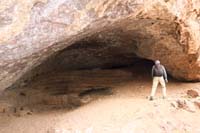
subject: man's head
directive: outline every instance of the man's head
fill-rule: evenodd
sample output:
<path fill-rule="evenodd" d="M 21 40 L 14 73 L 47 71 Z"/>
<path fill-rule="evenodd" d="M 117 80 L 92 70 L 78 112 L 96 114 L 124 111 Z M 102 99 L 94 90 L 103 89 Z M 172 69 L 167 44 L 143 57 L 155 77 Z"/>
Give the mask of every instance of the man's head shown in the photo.
<path fill-rule="evenodd" d="M 160 61 L 158 60 L 156 60 L 155 63 L 155 65 L 160 65 Z"/>

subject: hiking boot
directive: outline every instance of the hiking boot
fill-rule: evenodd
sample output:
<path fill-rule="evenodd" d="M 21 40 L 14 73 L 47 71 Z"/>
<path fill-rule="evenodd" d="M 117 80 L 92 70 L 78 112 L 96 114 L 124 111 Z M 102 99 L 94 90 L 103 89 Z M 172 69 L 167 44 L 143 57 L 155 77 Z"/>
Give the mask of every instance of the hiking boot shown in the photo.
<path fill-rule="evenodd" d="M 151 95 L 149 98 L 150 101 L 153 101 L 153 97 Z"/>

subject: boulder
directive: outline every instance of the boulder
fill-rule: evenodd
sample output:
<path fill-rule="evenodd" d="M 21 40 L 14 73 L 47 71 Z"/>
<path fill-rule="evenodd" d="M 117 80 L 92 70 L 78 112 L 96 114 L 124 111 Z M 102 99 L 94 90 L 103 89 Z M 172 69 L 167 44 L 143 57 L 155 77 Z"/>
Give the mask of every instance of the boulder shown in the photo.
<path fill-rule="evenodd" d="M 195 98 L 199 96 L 199 91 L 196 89 L 197 90 L 193 89 L 189 89 L 191 90 L 187 90 L 187 95 L 190 97 Z"/>

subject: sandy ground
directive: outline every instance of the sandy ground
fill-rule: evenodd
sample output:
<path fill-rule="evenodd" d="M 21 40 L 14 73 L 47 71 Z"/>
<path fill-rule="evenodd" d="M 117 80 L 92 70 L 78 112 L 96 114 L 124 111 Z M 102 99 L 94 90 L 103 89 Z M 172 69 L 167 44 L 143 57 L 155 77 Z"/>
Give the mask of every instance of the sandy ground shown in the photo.
<path fill-rule="evenodd" d="M 15 107 L 14 111 L 9 111 L 4 113 L 0 113 L 0 133 L 153 133 L 200 133 L 200 109 L 195 108 L 195 111 L 188 111 L 184 109 L 177 109 L 170 104 L 178 99 L 182 99 L 193 100 L 186 97 L 186 91 L 189 89 L 198 88 L 200 87 L 200 83 L 185 83 L 170 79 L 167 87 L 168 99 L 162 99 L 161 89 L 159 87 L 156 94 L 156 99 L 153 101 L 149 101 L 146 97 L 149 95 L 151 87 L 151 78 L 149 74 L 149 69 L 143 68 L 133 68 L 129 69 L 97 70 L 70 71 L 72 72 L 53 73 L 41 76 L 27 86 L 12 90 L 8 90 L 1 96 L 0 103 L 7 102 L 11 107 Z M 86 93 L 83 97 L 78 96 L 82 91 L 93 87 L 102 87 L 110 89 L 111 93 L 108 93 L 104 91 Z M 19 113 L 18 108 L 22 108 L 22 112 L 26 109 L 25 113 Z"/>

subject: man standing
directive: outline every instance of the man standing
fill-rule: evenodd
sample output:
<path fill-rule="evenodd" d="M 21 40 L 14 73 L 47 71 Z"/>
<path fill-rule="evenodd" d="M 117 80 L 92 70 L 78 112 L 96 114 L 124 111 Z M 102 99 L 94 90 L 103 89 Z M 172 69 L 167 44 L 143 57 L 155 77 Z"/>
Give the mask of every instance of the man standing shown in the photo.
<path fill-rule="evenodd" d="M 157 60 L 156 59 L 155 64 L 152 68 L 152 72 L 153 82 L 151 94 L 149 100 L 153 100 L 154 96 L 155 95 L 158 84 L 159 83 L 161 84 L 162 88 L 163 98 L 166 98 L 166 88 L 165 81 L 166 83 L 168 82 L 167 78 L 167 74 L 165 69 L 163 65 L 161 65 L 159 60 Z"/>

